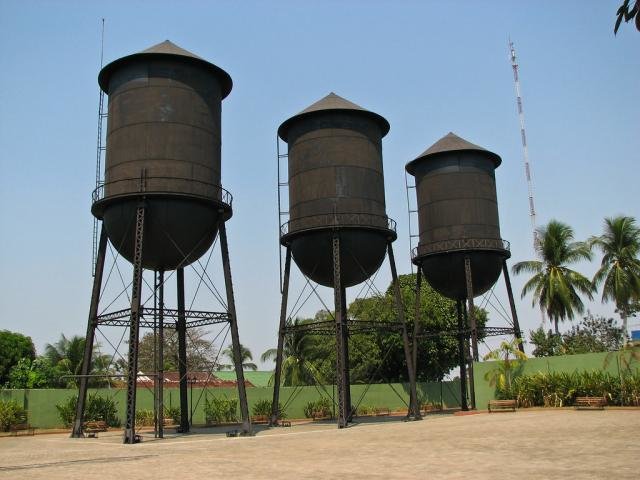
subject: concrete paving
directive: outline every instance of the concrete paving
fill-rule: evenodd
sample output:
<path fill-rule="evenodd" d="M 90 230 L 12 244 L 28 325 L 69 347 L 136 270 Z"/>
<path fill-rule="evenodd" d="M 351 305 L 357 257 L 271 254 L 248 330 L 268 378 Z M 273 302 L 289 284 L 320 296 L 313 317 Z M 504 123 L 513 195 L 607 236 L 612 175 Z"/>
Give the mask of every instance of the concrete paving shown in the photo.
<path fill-rule="evenodd" d="M 121 445 L 121 432 L 105 432 L 95 439 L 70 439 L 67 434 L 42 435 L 0 438 L 0 479 L 161 479 L 197 479 L 204 478 L 265 479 L 437 479 L 633 479 L 640 478 L 640 410 L 577 411 L 570 409 L 546 409 L 462 416 L 431 415 L 423 421 L 405 423 L 396 418 L 363 422 L 344 430 L 337 430 L 334 424 L 302 424 L 288 428 L 262 429 L 253 437 L 226 438 L 219 430 L 201 430 L 188 435 L 174 435 L 162 440 L 156 440 L 147 433 L 142 443 L 135 445 Z"/>

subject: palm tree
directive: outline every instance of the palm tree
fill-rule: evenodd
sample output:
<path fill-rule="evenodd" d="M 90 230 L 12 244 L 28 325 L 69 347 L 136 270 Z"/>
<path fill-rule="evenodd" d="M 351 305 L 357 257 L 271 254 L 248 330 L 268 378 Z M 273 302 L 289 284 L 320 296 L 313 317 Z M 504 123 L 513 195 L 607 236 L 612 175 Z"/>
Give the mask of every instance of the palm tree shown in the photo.
<path fill-rule="evenodd" d="M 53 344 L 46 344 L 44 356 L 50 361 L 52 365 L 60 367 L 68 372 L 72 375 L 79 375 L 81 370 L 84 355 L 85 339 L 78 335 L 68 338 L 62 333 L 59 341 Z"/>
<path fill-rule="evenodd" d="M 498 360 L 493 369 L 485 373 L 485 380 L 489 381 L 490 386 L 495 387 L 497 391 L 507 399 L 511 398 L 512 392 L 511 388 L 513 378 L 520 373 L 523 366 L 523 362 L 527 360 L 526 354 L 520 351 L 519 346 L 522 340 L 516 339 L 510 342 L 503 341 L 498 349 L 492 351 L 484 356 L 484 360 Z"/>
<path fill-rule="evenodd" d="M 284 386 L 308 385 L 316 383 L 325 383 L 323 376 L 317 367 L 314 360 L 318 355 L 318 343 L 316 338 L 308 332 L 294 329 L 292 333 L 287 336 L 283 349 L 283 353 L 281 381 Z M 270 360 L 275 360 L 277 353 L 277 349 L 272 348 L 265 351 L 261 356 L 261 361 L 266 362 Z M 310 322 L 313 320 L 303 320 L 297 317 L 293 322 L 293 326 L 298 326 L 304 323 Z"/>
<path fill-rule="evenodd" d="M 589 239 L 590 245 L 600 250 L 603 254 L 601 265 L 593 279 L 594 286 L 602 285 L 602 302 L 614 301 L 617 309 L 622 319 L 625 336 L 627 332 L 627 320 L 630 314 L 631 304 L 635 301 L 640 300 L 640 260 L 637 256 L 640 252 L 640 229 L 636 226 L 634 217 L 620 216 L 613 218 L 605 218 L 604 231 L 603 235 Z"/>
<path fill-rule="evenodd" d="M 575 242 L 573 230 L 568 225 L 552 219 L 545 227 L 539 228 L 537 232 L 539 240 L 535 247 L 540 260 L 534 260 L 519 262 L 512 267 L 513 274 L 519 274 L 525 272 L 534 273 L 533 277 L 529 279 L 522 289 L 521 297 L 524 298 L 528 293 L 532 293 L 532 306 L 537 303 L 555 325 L 555 333 L 559 335 L 558 322 L 567 319 L 573 319 L 576 313 L 584 313 L 584 305 L 579 294 L 583 294 L 592 300 L 594 288 L 589 279 L 567 266 L 581 260 L 591 260 L 592 255 L 589 246 L 583 242 Z"/>
<path fill-rule="evenodd" d="M 251 350 L 241 344 L 239 344 L 240 349 L 242 366 L 243 370 L 249 370 L 256 371 L 258 368 L 256 364 L 248 361 L 253 360 Z M 219 370 L 228 369 L 230 370 L 234 368 L 234 363 L 233 346 L 228 346 L 222 353 L 230 362 L 230 364 L 223 364 L 219 365 Z"/>

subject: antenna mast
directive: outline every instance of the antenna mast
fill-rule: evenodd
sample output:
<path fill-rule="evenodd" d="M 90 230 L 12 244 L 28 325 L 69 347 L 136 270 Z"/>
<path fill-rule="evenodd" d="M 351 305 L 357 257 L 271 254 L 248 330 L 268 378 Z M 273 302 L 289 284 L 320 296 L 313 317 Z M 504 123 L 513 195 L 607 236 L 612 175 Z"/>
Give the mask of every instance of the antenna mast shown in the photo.
<path fill-rule="evenodd" d="M 521 130 L 521 138 L 523 150 L 523 155 L 526 179 L 528 189 L 529 211 L 530 219 L 533 232 L 533 240 L 534 250 L 538 243 L 538 238 L 536 228 L 536 214 L 533 196 L 533 188 L 526 136 L 523 107 L 518 70 L 518 65 L 514 45 L 509 38 L 509 50 L 510 58 L 513 70 L 516 94 L 517 106 Z"/>

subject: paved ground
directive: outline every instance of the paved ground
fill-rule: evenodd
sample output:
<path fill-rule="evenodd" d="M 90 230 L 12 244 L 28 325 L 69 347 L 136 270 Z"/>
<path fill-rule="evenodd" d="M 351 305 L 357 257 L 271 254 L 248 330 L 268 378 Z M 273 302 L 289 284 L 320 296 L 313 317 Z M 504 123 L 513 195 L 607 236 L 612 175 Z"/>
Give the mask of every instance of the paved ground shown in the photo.
<path fill-rule="evenodd" d="M 332 425 L 309 424 L 261 431 L 252 438 L 227 438 L 218 432 L 207 431 L 160 440 L 146 436 L 142 444 L 122 446 L 120 434 L 115 432 L 102 433 L 98 439 L 71 439 L 62 434 L 0 439 L 0 479 L 74 479 L 78 478 L 145 479 L 188 479 L 223 478 L 246 479 L 369 479 L 414 478 L 515 479 L 519 480 L 545 478 L 578 479 L 640 479 L 640 410 L 577 411 L 564 409 L 459 416 L 447 415 L 429 416 L 425 421 L 406 423 L 393 419 L 374 423 L 367 422 L 339 431 Z"/>

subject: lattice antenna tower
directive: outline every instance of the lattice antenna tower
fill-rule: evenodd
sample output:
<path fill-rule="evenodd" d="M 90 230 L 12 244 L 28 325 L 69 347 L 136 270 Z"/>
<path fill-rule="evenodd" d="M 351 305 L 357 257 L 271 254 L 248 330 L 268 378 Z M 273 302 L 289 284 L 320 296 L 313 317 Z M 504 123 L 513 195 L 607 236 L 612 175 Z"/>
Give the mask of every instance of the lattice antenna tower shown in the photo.
<path fill-rule="evenodd" d="M 99 189 L 103 186 L 102 173 L 102 162 L 105 151 L 105 144 L 103 140 L 103 127 L 104 121 L 108 114 L 104 110 L 104 91 L 99 86 L 98 125 L 97 126 L 97 145 L 94 195 L 99 194 Z M 92 276 L 95 276 L 95 271 L 97 259 L 99 230 L 98 219 L 94 216 L 93 225 L 92 271 Z M 104 40 L 105 21 L 102 17 L 101 26 L 100 71 L 103 66 Z"/>
<path fill-rule="evenodd" d="M 525 128 L 524 115 L 519 76 L 519 67 L 513 42 L 509 38 L 509 54 L 512 66 L 514 77 L 517 105 L 521 131 L 521 139 L 523 150 L 523 157 L 528 191 L 529 213 L 533 235 L 533 245 L 535 250 L 539 240 L 536 229 L 536 213 L 533 194 L 533 186 Z"/>

